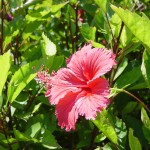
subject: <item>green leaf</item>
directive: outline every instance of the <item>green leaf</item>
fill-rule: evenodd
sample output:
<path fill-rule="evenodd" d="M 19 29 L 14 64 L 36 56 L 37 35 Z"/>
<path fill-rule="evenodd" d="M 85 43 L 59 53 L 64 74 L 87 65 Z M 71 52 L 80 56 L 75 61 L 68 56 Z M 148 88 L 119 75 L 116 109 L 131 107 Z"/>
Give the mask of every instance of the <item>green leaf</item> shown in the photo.
<path fill-rule="evenodd" d="M 26 86 L 36 75 L 36 73 L 34 69 L 32 68 L 35 67 L 36 67 L 37 71 L 40 68 L 43 61 L 43 59 L 39 59 L 41 60 L 37 60 L 29 63 L 21 67 L 20 68 L 19 70 L 15 72 L 15 73 L 12 77 L 10 82 L 8 86 L 8 94 L 7 103 L 8 101 L 12 103 L 17 97 L 20 93 Z"/>
<path fill-rule="evenodd" d="M 96 27 L 90 27 L 87 23 L 83 23 L 81 28 L 81 32 L 84 38 L 88 41 L 94 41 L 95 39 Z"/>
<path fill-rule="evenodd" d="M 17 140 L 20 141 L 25 141 L 30 142 L 28 141 L 35 143 L 40 142 L 38 140 L 34 138 L 30 138 L 30 137 L 23 133 L 18 130 L 14 129 L 14 134 Z"/>
<path fill-rule="evenodd" d="M 54 71 L 53 70 L 57 71 L 62 65 L 64 61 L 64 56 L 55 56 L 54 59 L 53 63 L 50 69 L 50 71 Z"/>
<path fill-rule="evenodd" d="M 52 56 L 56 54 L 56 45 L 52 42 L 51 42 L 47 36 L 46 36 L 43 32 L 42 37 L 44 41 L 45 50 L 44 48 L 45 51 L 44 51 L 47 56 Z"/>
<path fill-rule="evenodd" d="M 137 67 L 135 67 L 131 70 L 129 70 L 122 74 L 116 81 L 114 87 L 115 87 L 119 88 L 117 89 L 126 88 L 138 80 L 141 76 L 141 71 L 139 66 Z"/>
<path fill-rule="evenodd" d="M 126 106 L 123 108 L 122 113 L 123 115 L 127 114 L 131 112 L 135 109 L 136 106 L 137 108 L 137 102 L 128 102 Z"/>
<path fill-rule="evenodd" d="M 150 42 L 149 38 L 150 32 L 150 20 L 149 20 L 144 17 L 142 17 L 135 13 L 133 13 L 130 11 L 126 9 L 126 10 L 121 9 L 123 8 L 117 8 L 116 6 L 112 5 L 111 6 L 111 7 L 118 15 L 124 23 L 128 28 L 136 37 L 138 39 L 145 45 L 148 45 L 146 46 L 150 47 Z"/>
<path fill-rule="evenodd" d="M 23 12 L 23 10 L 28 8 L 33 5 L 34 5 L 43 1 L 44 0 L 31 0 L 29 1 L 24 4 L 22 5 L 24 6 L 18 7 L 15 9 L 15 13 L 18 13 L 19 14 Z"/>
<path fill-rule="evenodd" d="M 114 80 L 118 78 L 127 66 L 128 64 L 128 60 L 129 59 L 125 58 L 123 60 L 119 65 L 117 69 L 117 71 L 114 77 Z"/>
<path fill-rule="evenodd" d="M 33 33 L 42 23 L 42 21 L 41 21 L 35 20 L 37 21 L 29 22 L 27 23 L 25 27 L 24 31 L 22 35 L 24 40 L 28 38 L 29 36 L 33 34 Z"/>
<path fill-rule="evenodd" d="M 150 88 L 150 54 L 146 51 L 144 51 L 142 61 L 141 70 L 144 78 L 149 88 Z"/>
<path fill-rule="evenodd" d="M 150 120 L 144 108 L 142 106 L 141 113 L 141 119 L 143 123 L 146 127 L 150 128 Z"/>
<path fill-rule="evenodd" d="M 96 120 L 93 120 L 93 122 L 103 133 L 110 141 L 116 144 L 117 144 L 117 136 L 116 132 L 114 128 L 114 125 L 113 120 L 110 114 L 105 110 L 104 110 L 97 116 Z"/>
<path fill-rule="evenodd" d="M 108 0 L 94 0 L 97 5 L 102 9 L 104 13 L 106 13 L 108 5 Z"/>
<path fill-rule="evenodd" d="M 142 150 L 142 148 L 140 142 L 137 137 L 136 138 L 133 134 L 133 129 L 130 128 L 129 131 L 129 145 L 131 150 Z"/>
<path fill-rule="evenodd" d="M 54 13 L 55 13 L 67 4 L 69 1 L 59 4 L 55 5 L 52 5 L 52 9 L 51 12 Z"/>
<path fill-rule="evenodd" d="M 38 122 L 36 122 L 36 123 L 32 125 L 26 130 L 25 134 L 33 138 L 36 138 L 36 135 L 40 132 L 42 125 L 42 123 Z"/>
<path fill-rule="evenodd" d="M 42 52 L 44 59 L 46 67 L 50 68 L 52 66 L 54 58 L 55 53 L 56 55 L 57 50 L 56 49 L 56 45 L 52 42 L 51 42 L 47 36 L 43 33 L 42 35 L 43 41 L 41 42 Z"/>
<path fill-rule="evenodd" d="M 8 52 L 1 56 L 0 57 L 0 69 L 2 72 L 0 74 L 0 108 L 1 108 L 3 100 L 2 93 L 3 88 L 7 79 L 9 69 L 10 69 L 11 62 L 9 61 L 11 60 L 10 57 L 10 51 L 8 51 Z"/>
<path fill-rule="evenodd" d="M 142 128 L 143 130 L 144 135 L 145 137 L 148 141 L 150 144 L 150 120 L 145 109 L 143 107 L 141 110 L 141 119 L 143 123 L 144 124 Z"/>
<path fill-rule="evenodd" d="M 126 143 L 126 139 L 127 131 L 125 123 L 120 119 L 116 117 L 115 120 L 115 130 L 118 138 L 118 142 L 117 146 L 119 150 L 124 150 L 125 148 Z"/>
<path fill-rule="evenodd" d="M 45 132 L 42 139 L 42 145 L 47 148 L 52 149 L 60 148 L 60 147 L 55 138 L 49 130 L 45 130 Z"/>

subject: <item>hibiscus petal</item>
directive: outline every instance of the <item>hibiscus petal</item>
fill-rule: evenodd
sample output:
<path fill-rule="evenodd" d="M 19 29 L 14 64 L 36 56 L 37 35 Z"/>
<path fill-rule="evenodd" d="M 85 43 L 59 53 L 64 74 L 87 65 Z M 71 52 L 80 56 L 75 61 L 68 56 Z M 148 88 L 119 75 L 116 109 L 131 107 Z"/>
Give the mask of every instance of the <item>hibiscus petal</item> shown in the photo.
<path fill-rule="evenodd" d="M 76 87 L 69 87 L 61 85 L 62 86 L 58 86 L 54 85 L 56 86 L 52 86 L 51 90 L 49 95 L 48 95 L 50 103 L 53 105 L 58 104 L 60 100 L 61 99 L 65 97 L 68 93 L 73 92 L 77 92 L 81 90 L 82 89 L 80 89 Z"/>
<path fill-rule="evenodd" d="M 111 50 L 107 51 L 103 48 L 93 48 L 92 50 L 92 45 L 90 44 L 86 46 L 85 46 L 80 50 L 73 55 L 70 60 L 68 64 L 67 65 L 75 74 L 79 76 L 79 78 L 83 79 L 86 81 L 88 81 L 96 78 L 108 72 L 116 63 L 115 59 L 115 55 L 113 54 Z"/>
<path fill-rule="evenodd" d="M 58 70 L 57 74 L 51 78 L 51 83 L 54 85 L 70 86 L 84 85 L 87 83 L 85 82 L 79 78 L 78 77 L 73 71 L 67 68 L 63 68 L 59 70 Z"/>
<path fill-rule="evenodd" d="M 109 99 L 107 97 L 109 96 L 108 81 L 102 78 L 97 78 L 89 83 L 88 86 L 91 90 L 92 91 L 86 91 L 84 90 L 78 95 L 76 104 L 75 104 L 80 115 L 85 116 L 86 119 L 95 119 L 96 117 L 96 113 L 99 112 L 105 108 L 106 108 L 109 103 Z"/>
<path fill-rule="evenodd" d="M 66 131 L 70 131 L 71 129 L 75 130 L 75 125 L 78 118 L 78 113 L 75 106 L 76 98 L 78 94 L 79 93 L 75 93 L 71 92 L 67 94 L 67 96 L 66 94 L 64 98 L 62 98 L 56 106 L 56 116 L 58 120 L 58 125 L 62 127 L 60 128 L 65 128 L 66 126 Z"/>

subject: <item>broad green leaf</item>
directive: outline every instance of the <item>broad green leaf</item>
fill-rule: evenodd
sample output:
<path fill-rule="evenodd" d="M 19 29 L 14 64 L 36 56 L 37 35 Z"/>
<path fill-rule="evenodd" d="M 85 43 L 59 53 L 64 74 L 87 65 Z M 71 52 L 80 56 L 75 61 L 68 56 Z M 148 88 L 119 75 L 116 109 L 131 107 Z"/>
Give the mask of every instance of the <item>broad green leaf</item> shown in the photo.
<path fill-rule="evenodd" d="M 37 71 L 40 68 L 43 62 L 43 59 L 39 59 L 41 60 L 37 60 L 29 63 L 21 67 L 20 68 L 19 70 L 15 72 L 15 73 L 12 77 L 10 82 L 8 86 L 8 94 L 7 103 L 8 101 L 12 103 L 17 97 L 20 93 L 26 86 L 36 75 L 36 73 L 34 69 L 32 68 L 35 67 L 36 67 Z"/>
<path fill-rule="evenodd" d="M 0 72 L 1 70 L 0 77 L 0 107 L 1 109 L 3 99 L 2 95 L 2 91 L 4 86 L 7 79 L 9 68 L 10 70 L 11 60 L 10 55 L 10 51 L 8 51 L 8 52 L 1 56 L 0 57 Z"/>
<path fill-rule="evenodd" d="M 117 69 L 117 71 L 114 77 L 114 80 L 119 77 L 126 67 L 127 67 L 128 63 L 128 59 L 126 58 L 123 59 L 123 60 L 119 65 Z"/>
<path fill-rule="evenodd" d="M 42 123 L 38 122 L 36 122 L 36 123 L 32 125 L 26 130 L 25 134 L 33 138 L 36 138 L 36 136 L 40 131 L 42 127 Z"/>
<path fill-rule="evenodd" d="M 56 12 L 66 5 L 69 1 L 59 4 L 55 5 L 52 5 L 51 10 L 52 8 L 51 12 L 54 13 Z"/>
<path fill-rule="evenodd" d="M 117 8 L 116 6 L 112 5 L 111 6 L 111 7 L 118 15 L 124 23 L 129 29 L 136 37 L 138 39 L 145 45 L 148 45 L 146 46 L 150 47 L 150 42 L 149 38 L 150 32 L 150 20 L 149 20 L 144 17 L 142 17 L 135 13 L 133 13 L 130 11 L 126 9 L 126 10 L 121 9 L 123 8 Z"/>
<path fill-rule="evenodd" d="M 51 68 L 52 64 L 53 64 L 54 56 L 55 55 L 57 51 L 56 50 L 56 45 L 52 42 L 51 42 L 47 36 L 43 33 L 42 35 L 43 41 L 41 41 L 42 52 L 46 66 L 46 67 Z"/>
<path fill-rule="evenodd" d="M 137 102 L 128 102 L 127 104 L 122 111 L 123 116 L 124 115 L 129 113 L 133 111 L 137 105 Z"/>
<path fill-rule="evenodd" d="M 56 71 L 61 67 L 64 61 L 64 56 L 55 56 L 53 62 L 52 67 L 51 65 L 50 71 L 54 71 L 52 70 Z"/>
<path fill-rule="evenodd" d="M 116 117 L 115 120 L 115 130 L 118 138 L 118 142 L 117 146 L 119 150 L 124 150 L 125 148 L 126 143 L 126 139 L 127 131 L 125 123 L 120 119 Z"/>
<path fill-rule="evenodd" d="M 42 2 L 44 0 L 29 0 L 24 4 L 22 4 L 24 5 L 16 8 L 15 8 L 14 12 L 18 14 L 23 13 L 23 10 L 27 9 L 29 7 L 38 3 Z"/>
<path fill-rule="evenodd" d="M 1 95 L 3 87 L 6 81 L 9 69 L 11 64 L 10 59 L 11 61 L 10 55 L 10 51 L 9 51 L 3 55 L 0 56 L 0 71 L 1 69 L 0 78 L 0 95 Z"/>
<path fill-rule="evenodd" d="M 141 72 L 140 67 L 135 67 L 131 70 L 127 71 L 120 76 L 116 81 L 114 87 L 115 87 L 119 88 L 117 89 L 126 88 L 138 80 L 141 76 Z"/>
<path fill-rule="evenodd" d="M 137 137 L 136 138 L 133 134 L 133 129 L 129 128 L 129 145 L 131 150 L 142 150 L 142 148 L 140 142 Z"/>
<path fill-rule="evenodd" d="M 24 31 L 22 35 L 24 40 L 28 38 L 29 36 L 33 34 L 33 33 L 42 23 L 42 21 L 40 21 L 36 20 L 36 21 L 26 23 L 26 25 Z"/>
<path fill-rule="evenodd" d="M 133 118 L 133 115 L 127 114 L 122 116 L 124 121 L 126 122 L 126 126 L 127 126 L 133 129 L 134 130 L 134 134 L 138 139 L 140 141 L 141 145 L 146 145 L 147 143 L 147 141 L 146 140 L 142 129 L 143 125 L 140 119 L 135 117 L 135 115 Z"/>
<path fill-rule="evenodd" d="M 45 132 L 43 136 L 42 141 L 41 141 L 43 146 L 47 148 L 52 149 L 60 148 L 60 147 L 55 138 L 49 130 L 45 130 Z"/>
<path fill-rule="evenodd" d="M 110 141 L 116 144 L 117 144 L 117 136 L 116 132 L 114 128 L 114 125 L 113 120 L 110 114 L 105 110 L 103 110 L 97 117 L 94 121 L 93 119 L 93 122 L 102 132 Z"/>
<path fill-rule="evenodd" d="M 14 133 L 15 137 L 18 141 L 24 141 L 25 143 L 25 141 L 29 142 L 38 143 L 39 141 L 38 140 L 34 138 L 30 138 L 30 137 L 23 133 L 18 130 L 14 129 Z"/>
<path fill-rule="evenodd" d="M 95 39 L 96 27 L 91 27 L 86 23 L 84 23 L 83 25 L 82 23 L 81 32 L 84 38 L 88 41 L 94 41 Z"/>
<path fill-rule="evenodd" d="M 147 114 L 145 109 L 143 107 L 141 110 L 141 119 L 143 123 L 146 127 L 150 129 L 150 120 Z"/>
<path fill-rule="evenodd" d="M 141 70 L 144 78 L 149 88 L 150 88 L 150 54 L 146 51 L 144 51 L 142 61 Z"/>
<path fill-rule="evenodd" d="M 102 133 L 100 134 L 98 134 L 94 140 L 94 142 L 98 142 L 97 143 L 101 142 L 106 139 L 106 136 Z"/>
<path fill-rule="evenodd" d="M 141 110 L 141 119 L 144 125 L 142 126 L 144 127 L 142 127 L 145 138 L 148 140 L 148 141 L 150 145 L 150 120 L 145 109 L 143 107 Z"/>
<path fill-rule="evenodd" d="M 104 13 L 106 13 L 108 5 L 108 0 L 94 0 L 97 5 L 102 9 Z"/>
<path fill-rule="evenodd" d="M 47 56 L 52 56 L 56 54 L 56 45 L 52 42 L 51 42 L 47 36 L 46 36 L 43 32 L 42 37 L 44 41 L 45 49 L 44 50 L 46 51 L 44 51 Z"/>
<path fill-rule="evenodd" d="M 139 80 L 132 84 L 131 87 L 129 85 L 128 89 L 131 90 L 144 89 L 148 88 L 148 86 L 143 76 L 141 76 Z"/>
<path fill-rule="evenodd" d="M 124 26 L 122 30 L 120 38 L 120 42 L 123 47 L 125 47 L 130 44 L 133 37 L 133 36 L 132 32 L 126 27 L 128 26 Z M 110 23 L 112 29 L 115 37 L 117 38 L 119 35 L 121 27 L 122 21 L 118 15 L 118 14 L 115 13 L 111 18 Z"/>

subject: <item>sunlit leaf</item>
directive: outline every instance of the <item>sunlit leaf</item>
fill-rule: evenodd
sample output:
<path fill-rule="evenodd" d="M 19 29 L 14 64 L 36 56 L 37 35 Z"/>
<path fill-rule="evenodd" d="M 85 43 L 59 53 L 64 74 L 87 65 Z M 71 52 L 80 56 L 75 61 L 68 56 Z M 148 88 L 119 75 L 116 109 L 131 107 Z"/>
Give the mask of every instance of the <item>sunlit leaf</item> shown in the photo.
<path fill-rule="evenodd" d="M 60 148 L 60 147 L 55 138 L 49 130 L 45 130 L 45 132 L 43 136 L 42 141 L 43 146 L 47 148 L 52 149 Z"/>
<path fill-rule="evenodd" d="M 96 28 L 95 27 L 91 27 L 86 23 L 84 23 L 81 28 L 81 32 L 84 38 L 88 41 L 92 40 L 93 42 L 95 39 Z"/>
<path fill-rule="evenodd" d="M 144 127 L 142 127 L 145 138 L 148 140 L 148 141 L 150 145 L 150 120 L 147 113 L 146 112 L 146 111 L 143 107 L 141 110 L 141 119 L 144 125 L 142 126 Z"/>
<path fill-rule="evenodd" d="M 105 110 L 103 110 L 102 113 L 101 113 L 97 116 L 96 120 L 93 120 L 93 122 L 103 133 L 109 140 L 116 144 L 117 144 L 117 135 L 115 130 L 114 127 L 113 119 L 112 119 L 110 114 Z"/>
<path fill-rule="evenodd" d="M 14 129 L 14 134 L 17 140 L 20 141 L 25 141 L 30 142 L 28 141 L 36 143 L 39 142 L 38 140 L 34 138 L 30 138 L 30 137 L 23 133 L 18 130 Z"/>
<path fill-rule="evenodd" d="M 54 5 L 53 4 L 51 12 L 54 13 L 61 9 L 63 7 L 68 3 L 68 1 L 60 4 Z"/>
<path fill-rule="evenodd" d="M 144 78 L 149 88 L 150 88 L 150 54 L 146 51 L 144 51 L 142 61 L 141 70 Z"/>
<path fill-rule="evenodd" d="M 97 5 L 105 12 L 103 13 L 106 13 L 108 5 L 108 0 L 94 0 Z"/>
<path fill-rule="evenodd" d="M 8 51 L 8 52 L 1 56 L 0 57 L 0 72 L 1 70 L 0 77 L 0 107 L 1 109 L 3 99 L 2 96 L 2 91 L 4 86 L 7 79 L 9 68 L 10 70 L 11 60 L 10 55 L 10 51 Z"/>
<path fill-rule="evenodd" d="M 140 67 L 136 67 L 131 70 L 127 72 L 126 72 L 119 77 L 116 81 L 114 87 L 115 87 L 119 88 L 117 89 L 126 88 L 138 80 L 141 76 L 141 72 Z"/>
<path fill-rule="evenodd" d="M 36 73 L 34 69 L 32 68 L 35 67 L 36 67 L 37 71 L 41 66 L 43 61 L 43 59 L 39 60 L 37 60 L 27 64 L 23 66 L 17 71 L 15 73 L 12 77 L 10 82 L 8 86 L 8 94 L 7 103 L 8 101 L 12 103 L 20 93 L 26 86 L 36 75 Z"/>
<path fill-rule="evenodd" d="M 137 38 L 145 45 L 148 45 L 146 46 L 150 47 L 150 42 L 149 38 L 150 32 L 150 20 L 149 20 L 144 17 L 142 17 L 135 13 L 133 13 L 130 11 L 126 9 L 126 10 L 121 9 L 123 8 L 117 8 L 116 6 L 112 5 L 111 6 L 111 7 L 119 16 L 124 23 L 129 29 L 136 37 Z"/>
<path fill-rule="evenodd" d="M 129 131 L 129 145 L 131 150 L 136 150 L 134 149 L 138 150 L 142 150 L 142 148 L 140 142 L 137 137 L 136 138 L 133 134 L 133 129 L 130 128 Z"/>
<path fill-rule="evenodd" d="M 128 59 L 127 58 L 123 59 L 123 60 L 119 65 L 117 69 L 117 72 L 115 73 L 114 80 L 119 77 L 124 70 L 126 68 L 128 63 Z"/>

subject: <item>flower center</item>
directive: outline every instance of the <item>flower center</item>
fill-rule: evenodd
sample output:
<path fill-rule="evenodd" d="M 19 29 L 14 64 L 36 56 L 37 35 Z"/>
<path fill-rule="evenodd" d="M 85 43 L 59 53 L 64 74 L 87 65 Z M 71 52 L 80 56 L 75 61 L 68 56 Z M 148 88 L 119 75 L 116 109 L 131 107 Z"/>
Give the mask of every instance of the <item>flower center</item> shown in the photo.
<path fill-rule="evenodd" d="M 85 92 L 91 93 L 92 92 L 91 88 L 87 87 L 83 87 L 82 90 L 87 91 Z"/>

